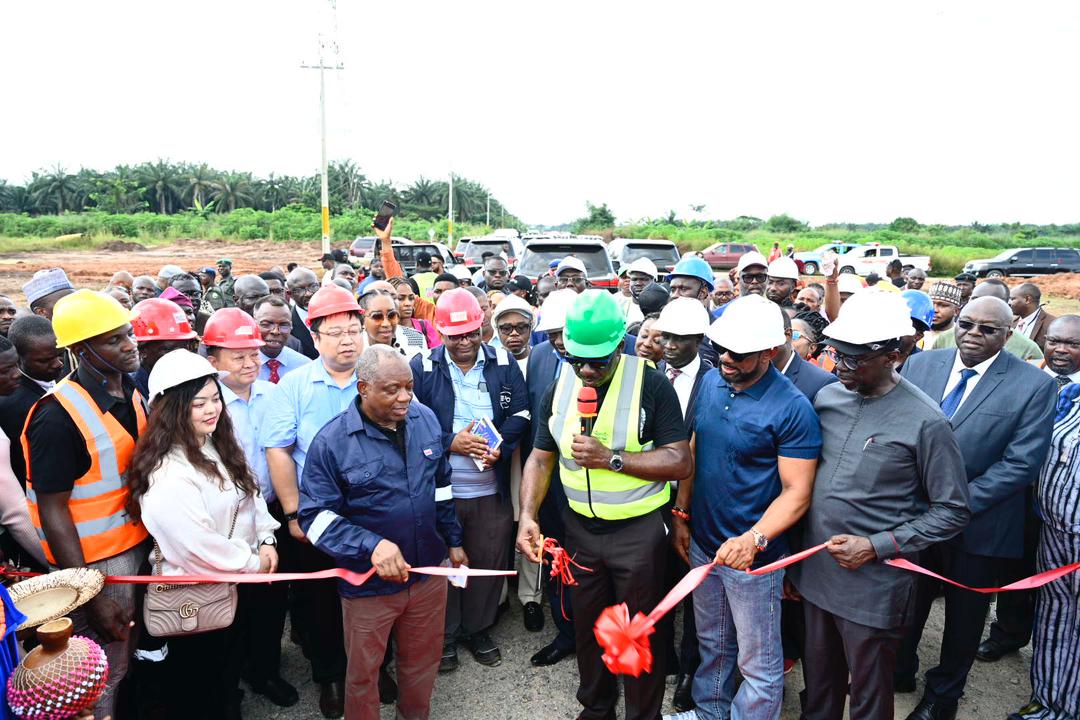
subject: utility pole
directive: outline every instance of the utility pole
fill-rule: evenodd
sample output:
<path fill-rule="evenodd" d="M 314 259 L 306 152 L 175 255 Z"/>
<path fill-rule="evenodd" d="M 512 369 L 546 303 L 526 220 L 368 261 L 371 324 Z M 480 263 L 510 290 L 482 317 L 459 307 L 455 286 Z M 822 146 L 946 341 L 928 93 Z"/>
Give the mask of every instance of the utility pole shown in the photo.
<path fill-rule="evenodd" d="M 453 232 L 454 211 L 453 206 L 453 173 L 451 170 L 449 177 L 448 208 L 448 247 L 453 248 L 454 237 Z"/>
<path fill-rule="evenodd" d="M 486 209 L 486 224 L 490 229 L 490 192 L 487 196 Z"/>
<path fill-rule="evenodd" d="M 324 52 L 327 44 L 322 33 L 319 34 L 319 61 L 317 65 L 301 64 L 302 69 L 319 69 L 320 97 L 321 153 L 321 207 L 322 229 L 322 250 L 324 254 L 330 252 L 330 233 L 328 183 L 327 137 L 325 89 L 325 70 L 340 70 L 345 67 L 339 62 L 328 66 L 324 59 Z M 331 0 L 331 5 L 336 15 L 336 2 Z M 337 47 L 335 42 L 334 47 L 335 56 L 337 53 Z"/>

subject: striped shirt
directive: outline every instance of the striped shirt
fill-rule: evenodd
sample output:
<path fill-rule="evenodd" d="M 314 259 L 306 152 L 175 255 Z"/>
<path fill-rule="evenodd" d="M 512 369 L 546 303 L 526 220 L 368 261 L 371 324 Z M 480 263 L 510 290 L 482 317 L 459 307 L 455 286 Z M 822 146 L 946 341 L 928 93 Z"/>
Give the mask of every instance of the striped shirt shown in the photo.
<path fill-rule="evenodd" d="M 1052 434 L 1050 448 L 1039 479 L 1037 495 L 1041 517 L 1048 526 L 1059 532 L 1080 534 L 1080 389 L 1070 390 L 1059 397 L 1058 416 Z"/>

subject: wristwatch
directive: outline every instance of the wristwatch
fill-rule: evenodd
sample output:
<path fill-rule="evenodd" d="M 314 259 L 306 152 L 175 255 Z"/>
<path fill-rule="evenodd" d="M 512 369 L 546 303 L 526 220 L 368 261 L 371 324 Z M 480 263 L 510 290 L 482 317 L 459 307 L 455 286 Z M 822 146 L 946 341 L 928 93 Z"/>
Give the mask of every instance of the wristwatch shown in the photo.
<path fill-rule="evenodd" d="M 623 471 L 624 463 L 620 453 L 614 452 L 608 462 L 609 468 L 615 472 L 619 472 Z"/>
<path fill-rule="evenodd" d="M 749 531 L 755 539 L 755 545 L 758 552 L 762 552 L 766 550 L 768 546 L 768 538 L 753 527 Z"/>
<path fill-rule="evenodd" d="M 293 512 L 284 514 L 284 519 L 288 522 L 292 521 L 297 520 L 298 516 L 298 510 Z"/>
<path fill-rule="evenodd" d="M 275 536 L 271 535 L 265 539 L 260 543 L 260 547 L 267 546 L 276 547 L 277 543 Z"/>

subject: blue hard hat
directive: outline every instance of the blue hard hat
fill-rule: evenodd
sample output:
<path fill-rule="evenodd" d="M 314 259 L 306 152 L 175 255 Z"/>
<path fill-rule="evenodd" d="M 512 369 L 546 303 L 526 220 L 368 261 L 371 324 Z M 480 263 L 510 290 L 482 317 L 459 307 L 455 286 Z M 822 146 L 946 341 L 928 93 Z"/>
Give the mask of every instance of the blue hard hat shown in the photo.
<path fill-rule="evenodd" d="M 916 290 L 907 290 L 901 293 L 909 308 L 911 319 L 923 325 L 922 330 L 925 331 L 931 327 L 934 316 L 934 311 L 933 304 L 930 298 L 926 293 Z"/>
<path fill-rule="evenodd" d="M 714 279 L 712 269 L 708 262 L 696 256 L 688 256 L 681 259 L 675 266 L 672 272 L 667 275 L 666 280 L 670 283 L 673 277 L 678 276 L 686 276 L 696 278 L 702 281 L 708 288 L 711 293 L 714 288 Z"/>

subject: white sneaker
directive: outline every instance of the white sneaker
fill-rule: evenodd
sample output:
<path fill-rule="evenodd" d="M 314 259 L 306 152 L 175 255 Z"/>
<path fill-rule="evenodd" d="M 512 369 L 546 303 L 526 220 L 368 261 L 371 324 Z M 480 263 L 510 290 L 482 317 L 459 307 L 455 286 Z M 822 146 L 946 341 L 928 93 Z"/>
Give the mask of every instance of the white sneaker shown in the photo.
<path fill-rule="evenodd" d="M 696 720 L 697 716 L 695 710 L 690 710 L 662 716 L 662 720 Z"/>

